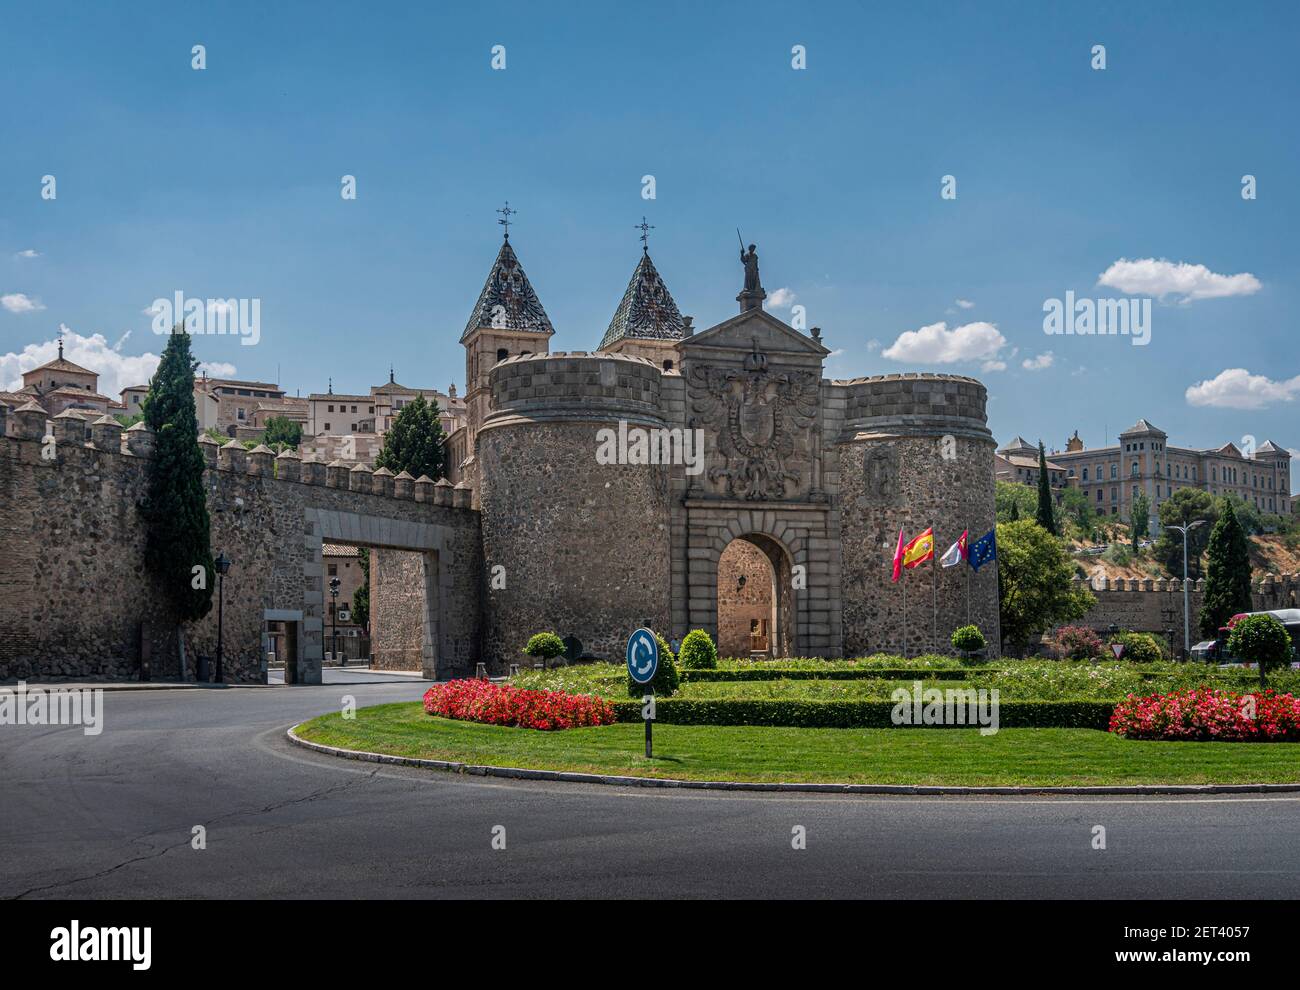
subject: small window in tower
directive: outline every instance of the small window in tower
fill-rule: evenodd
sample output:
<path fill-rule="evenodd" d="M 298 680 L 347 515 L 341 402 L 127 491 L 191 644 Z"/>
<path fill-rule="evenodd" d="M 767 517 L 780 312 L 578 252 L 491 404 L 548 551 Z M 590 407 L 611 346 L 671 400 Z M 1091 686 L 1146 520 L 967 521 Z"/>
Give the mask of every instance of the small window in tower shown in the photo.
<path fill-rule="evenodd" d="M 509 355 L 508 349 L 503 348 L 497 350 L 497 361 L 499 362 L 505 360 Z"/>
<path fill-rule="evenodd" d="M 666 359 L 663 363 L 663 370 L 668 371 L 673 370 L 674 365 L 674 361 L 671 359 Z"/>

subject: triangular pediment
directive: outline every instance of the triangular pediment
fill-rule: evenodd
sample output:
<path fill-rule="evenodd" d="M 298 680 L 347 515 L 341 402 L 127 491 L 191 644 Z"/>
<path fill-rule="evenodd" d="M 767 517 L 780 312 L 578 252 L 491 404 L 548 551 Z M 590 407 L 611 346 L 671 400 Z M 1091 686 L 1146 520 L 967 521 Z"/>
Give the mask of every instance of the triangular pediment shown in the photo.
<path fill-rule="evenodd" d="M 682 341 L 683 349 L 698 347 L 750 351 L 757 344 L 758 348 L 766 352 L 794 354 L 823 357 L 830 353 L 829 349 L 811 337 L 796 330 L 783 321 L 761 309 L 754 309 L 740 314 Z"/>

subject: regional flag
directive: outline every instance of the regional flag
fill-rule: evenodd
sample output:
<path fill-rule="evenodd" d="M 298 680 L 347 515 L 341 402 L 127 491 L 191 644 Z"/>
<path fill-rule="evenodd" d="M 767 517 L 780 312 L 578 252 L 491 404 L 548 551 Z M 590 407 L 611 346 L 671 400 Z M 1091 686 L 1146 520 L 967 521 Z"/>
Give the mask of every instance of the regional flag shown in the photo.
<path fill-rule="evenodd" d="M 902 562 L 903 566 L 910 569 L 934 557 L 934 540 L 932 528 L 928 528 L 903 547 Z"/>
<path fill-rule="evenodd" d="M 960 537 L 945 553 L 940 559 L 940 564 L 945 568 L 955 566 L 967 558 L 967 545 L 968 531 L 964 531 Z"/>
<path fill-rule="evenodd" d="M 996 529 L 990 531 L 978 540 L 971 544 L 969 550 L 968 562 L 975 571 L 988 562 L 996 560 Z"/>
<path fill-rule="evenodd" d="M 903 556 L 903 540 L 904 530 L 900 528 L 896 549 L 893 559 L 892 581 L 896 582 L 900 579 Z"/>

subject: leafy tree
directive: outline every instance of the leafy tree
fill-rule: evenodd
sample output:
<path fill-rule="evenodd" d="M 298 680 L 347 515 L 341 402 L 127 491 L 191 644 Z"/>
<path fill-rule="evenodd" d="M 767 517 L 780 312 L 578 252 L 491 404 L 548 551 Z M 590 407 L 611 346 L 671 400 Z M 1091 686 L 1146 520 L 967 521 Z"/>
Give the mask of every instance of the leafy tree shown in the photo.
<path fill-rule="evenodd" d="M 114 417 L 119 424 L 125 429 L 129 428 L 139 422 L 143 421 L 144 418 L 142 412 L 130 415 L 124 414 L 115 414 Z"/>
<path fill-rule="evenodd" d="M 987 644 L 985 638 L 977 625 L 971 624 L 959 627 L 951 634 L 950 643 L 955 650 L 964 653 L 975 653 L 985 649 Z"/>
<path fill-rule="evenodd" d="M 1096 527 L 1096 514 L 1093 506 L 1081 488 L 1067 487 L 1062 492 L 1061 506 L 1065 520 L 1074 528 L 1076 536 L 1080 539 L 1088 539 Z"/>
<path fill-rule="evenodd" d="M 1061 542 L 1031 519 L 997 524 L 997 565 L 999 576 L 1001 626 L 1003 640 L 1022 656 L 1032 637 L 1047 629 L 1083 617 L 1095 603 L 1095 598 L 1087 588 L 1072 586 L 1074 567 Z"/>
<path fill-rule="evenodd" d="M 302 439 L 302 425 L 286 417 L 274 416 L 267 419 L 262 441 L 267 445 L 282 451 L 285 447 L 296 450 Z"/>
<path fill-rule="evenodd" d="M 1009 522 L 1032 514 L 1036 501 L 1034 489 L 1027 485 L 1013 482 L 997 481 L 995 485 L 995 498 L 996 522 Z"/>
<path fill-rule="evenodd" d="M 1205 519 L 1207 524 L 1189 531 L 1187 535 L 1189 578 L 1200 578 L 1202 574 L 1200 559 L 1208 542 L 1211 525 L 1218 519 L 1219 509 L 1215 498 L 1208 492 L 1199 489 L 1181 488 L 1159 506 L 1158 516 L 1163 529 L 1154 549 L 1154 556 L 1166 569 L 1168 573 L 1181 579 L 1183 572 L 1183 538 L 1180 532 L 1168 529 L 1170 525 L 1184 525 L 1198 519 Z"/>
<path fill-rule="evenodd" d="M 1132 541 L 1134 549 L 1137 549 L 1139 541 L 1149 535 L 1150 515 L 1150 501 L 1144 492 L 1140 492 L 1132 501 L 1130 509 L 1130 520 Z"/>
<path fill-rule="evenodd" d="M 406 471 L 414 478 L 426 476 L 435 481 L 445 475 L 444 433 L 440 421 L 440 411 L 437 401 L 427 402 L 423 396 L 418 396 L 401 410 L 386 436 L 383 448 L 375 459 L 375 469 L 386 468 L 396 474 Z"/>
<path fill-rule="evenodd" d="M 216 580 L 210 543 L 210 522 L 203 479 L 205 461 L 197 442 L 198 426 L 193 394 L 196 360 L 192 357 L 190 336 L 179 327 L 170 335 L 143 405 L 144 422 L 155 434 L 155 453 L 148 466 L 148 488 L 142 510 L 146 523 L 145 564 L 182 621 L 195 621 L 208 614 Z M 192 569 L 202 567 L 202 580 Z"/>
<path fill-rule="evenodd" d="M 523 652 L 527 655 L 536 659 L 541 659 L 544 669 L 550 660 L 563 654 L 565 649 L 563 641 L 556 633 L 547 631 L 533 635 L 529 640 Z"/>
<path fill-rule="evenodd" d="M 1252 503 L 1234 494 L 1230 493 L 1223 497 L 1224 501 L 1231 505 L 1239 523 L 1243 530 L 1248 536 L 1263 534 L 1268 527 L 1265 515 Z"/>
<path fill-rule="evenodd" d="M 1273 616 L 1266 613 L 1246 616 L 1238 622 L 1229 636 L 1227 647 L 1230 655 L 1241 660 L 1258 664 L 1261 688 L 1265 686 L 1267 670 L 1272 667 L 1283 666 L 1289 663 L 1293 647 L 1285 626 Z"/>
<path fill-rule="evenodd" d="M 1238 520 L 1231 502 L 1224 500 L 1222 511 L 1209 537 L 1207 556 L 1207 575 L 1200 619 L 1202 634 L 1207 637 L 1216 636 L 1219 629 L 1234 615 L 1251 610 L 1251 567 L 1249 559 L 1249 542 Z"/>
<path fill-rule="evenodd" d="M 370 600 L 370 565 L 369 550 L 365 548 L 358 548 L 358 555 L 359 565 L 364 576 L 362 583 L 354 592 L 352 598 L 352 617 L 354 622 L 365 629 L 369 636 Z"/>

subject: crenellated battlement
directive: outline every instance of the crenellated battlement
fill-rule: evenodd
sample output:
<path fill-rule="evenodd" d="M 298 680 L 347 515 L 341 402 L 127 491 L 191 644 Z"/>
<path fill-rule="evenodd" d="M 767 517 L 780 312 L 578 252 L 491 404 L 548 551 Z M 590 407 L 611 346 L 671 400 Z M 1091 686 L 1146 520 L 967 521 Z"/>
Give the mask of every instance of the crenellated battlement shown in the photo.
<path fill-rule="evenodd" d="M 1103 576 L 1087 578 L 1077 575 L 1071 580 L 1075 587 L 1086 586 L 1094 592 L 1167 593 L 1173 592 L 1182 593 L 1183 581 L 1176 578 L 1107 578 Z M 1252 580 L 1252 594 L 1271 597 L 1292 594 L 1300 594 L 1300 573 L 1276 575 L 1269 573 Z M 1188 579 L 1187 589 L 1190 594 L 1204 593 L 1205 579 Z"/>
<path fill-rule="evenodd" d="M 444 479 L 436 481 L 425 476 L 414 478 L 404 471 L 395 476 L 385 468 L 374 471 L 363 465 L 353 466 L 340 461 L 328 463 L 303 459 L 291 449 L 278 454 L 261 443 L 250 450 L 234 439 L 223 445 L 205 434 L 198 441 L 207 471 L 279 482 L 322 487 L 391 499 L 473 512 L 471 488 L 463 482 L 454 486 Z M 85 465 L 87 458 L 112 457 L 146 460 L 153 458 L 156 446 L 154 432 L 141 421 L 126 429 L 113 417 L 105 415 L 87 425 L 84 418 L 68 410 L 51 419 L 41 407 L 30 404 L 5 417 L 0 410 L 0 437 L 14 444 L 14 456 L 22 462 L 54 469 L 76 462 Z"/>

